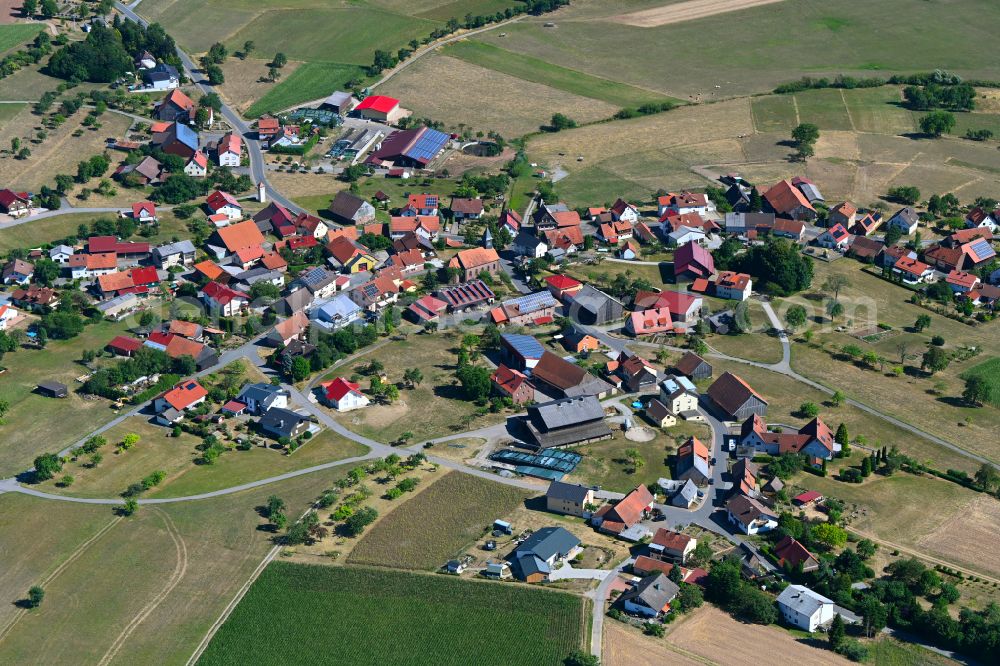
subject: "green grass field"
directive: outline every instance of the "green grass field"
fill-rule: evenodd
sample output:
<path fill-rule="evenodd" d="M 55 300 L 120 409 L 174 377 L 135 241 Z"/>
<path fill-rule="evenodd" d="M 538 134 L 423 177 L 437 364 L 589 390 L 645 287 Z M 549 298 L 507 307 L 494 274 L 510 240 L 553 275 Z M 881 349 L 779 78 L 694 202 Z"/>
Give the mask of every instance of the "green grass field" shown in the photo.
<path fill-rule="evenodd" d="M 483 536 L 493 520 L 510 512 L 528 497 L 528 493 L 512 487 L 458 472 L 451 472 L 393 510 L 362 536 L 348 558 L 349 563 L 416 569 L 436 570 L 475 540 Z"/>
<path fill-rule="evenodd" d="M 274 112 L 327 95 L 335 90 L 344 88 L 347 81 L 361 76 L 363 72 L 358 66 L 329 62 L 310 62 L 302 65 L 290 76 L 271 89 L 247 110 L 246 117 L 255 118 L 265 113 Z"/>
<path fill-rule="evenodd" d="M 582 643 L 584 632 L 581 623 L 583 600 L 576 596 L 518 586 L 465 581 L 443 576 L 273 562 L 262 574 L 213 639 L 198 663 L 204 666 L 252 661 L 256 664 L 350 664 L 354 666 L 393 664 L 404 666 L 419 664 L 501 666 L 556 664 Z"/>
<path fill-rule="evenodd" d="M 0 104 L 0 129 L 2 129 L 5 123 L 9 122 L 13 118 L 26 106 L 25 104 L 13 103 L 8 104 Z"/>
<path fill-rule="evenodd" d="M 759 132 L 789 132 L 797 125 L 797 120 L 794 95 L 778 95 L 774 96 L 757 97 L 751 98 L 751 107 L 755 129 Z"/>
<path fill-rule="evenodd" d="M 813 123 L 822 129 L 847 131 L 852 129 L 851 119 L 840 90 L 815 90 L 801 93 L 795 95 L 799 113 L 800 122 L 807 123 Z"/>
<path fill-rule="evenodd" d="M 621 83 L 616 80 L 588 75 L 580 71 L 552 64 L 540 59 L 513 52 L 481 41 L 462 41 L 445 47 L 445 53 L 474 64 L 585 97 L 596 99 L 624 107 L 633 107 L 652 102 L 676 101 L 656 92 Z"/>
<path fill-rule="evenodd" d="M 0 55 L 34 38 L 43 28 L 39 24 L 26 23 L 22 24 L 14 24 L 0 25 Z"/>
<path fill-rule="evenodd" d="M 967 379 L 976 376 L 983 378 L 988 383 L 990 390 L 990 401 L 993 405 L 1000 406 L 1000 357 L 993 357 L 967 370 L 960 375 L 960 378 Z"/>

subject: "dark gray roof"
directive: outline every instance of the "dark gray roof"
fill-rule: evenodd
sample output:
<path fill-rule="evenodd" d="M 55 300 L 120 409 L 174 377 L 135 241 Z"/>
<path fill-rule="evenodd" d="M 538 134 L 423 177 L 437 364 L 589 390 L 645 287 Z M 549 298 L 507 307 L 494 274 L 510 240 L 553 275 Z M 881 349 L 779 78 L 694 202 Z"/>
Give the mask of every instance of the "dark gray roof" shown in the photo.
<path fill-rule="evenodd" d="M 623 307 L 621 302 L 609 295 L 595 288 L 591 285 L 585 284 L 583 288 L 576 294 L 572 296 L 573 303 L 591 312 L 596 313 L 598 312 L 609 303 L 615 304 L 619 307 Z"/>
<path fill-rule="evenodd" d="M 366 202 L 362 199 L 346 191 L 340 191 L 333 199 L 329 207 L 329 211 L 336 217 L 348 220 L 352 220 L 359 210 Z"/>
<path fill-rule="evenodd" d="M 261 382 L 245 385 L 236 399 L 241 402 L 246 402 L 246 400 L 253 400 L 264 405 L 266 409 L 280 394 L 287 393 L 279 386 Z"/>
<path fill-rule="evenodd" d="M 528 410 L 532 420 L 543 425 L 545 429 L 551 430 L 574 425 L 603 418 L 604 414 L 603 409 L 598 399 L 593 396 L 582 396 L 571 398 L 565 398 L 530 406 Z"/>
<path fill-rule="evenodd" d="M 643 605 L 659 612 L 679 594 L 679 587 L 665 575 L 661 573 L 655 573 L 644 578 L 632 588 L 621 595 L 622 601 L 629 601 Z"/>
<path fill-rule="evenodd" d="M 694 500 L 697 496 L 697 487 L 692 480 L 688 479 L 676 494 L 671 502 L 676 506 L 680 504 L 685 506 Z"/>
<path fill-rule="evenodd" d="M 553 555 L 564 557 L 572 550 L 580 545 L 580 540 L 563 527 L 545 527 L 535 532 L 516 548 L 516 552 L 519 558 L 529 554 L 537 557 L 542 560 L 549 560 Z"/>
<path fill-rule="evenodd" d="M 580 503 L 582 503 L 586 500 L 587 494 L 592 490 L 588 487 L 580 484 L 570 484 L 559 481 L 552 481 L 547 491 L 546 496 L 552 498 Z"/>
<path fill-rule="evenodd" d="M 311 269 L 297 277 L 296 282 L 304 286 L 308 289 L 313 292 L 327 286 L 336 280 L 339 275 L 320 266 Z"/>
<path fill-rule="evenodd" d="M 290 436 L 298 424 L 310 420 L 309 417 L 305 416 L 284 408 L 271 408 L 260 419 L 259 423 L 262 428 L 271 432 L 279 433 L 285 436 Z"/>

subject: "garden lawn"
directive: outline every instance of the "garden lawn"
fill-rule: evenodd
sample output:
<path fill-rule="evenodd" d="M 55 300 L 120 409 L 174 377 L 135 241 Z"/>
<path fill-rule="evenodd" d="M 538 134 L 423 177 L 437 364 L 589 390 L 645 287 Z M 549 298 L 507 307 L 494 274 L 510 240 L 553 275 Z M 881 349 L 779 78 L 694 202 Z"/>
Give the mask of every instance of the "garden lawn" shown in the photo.
<path fill-rule="evenodd" d="M 615 79 L 596 77 L 577 70 L 555 65 L 540 59 L 514 52 L 480 41 L 462 41 L 446 46 L 445 53 L 480 66 L 571 93 L 625 107 L 637 107 L 643 104 L 668 101 L 676 103 L 682 102 L 654 91 L 622 83 Z"/>
<path fill-rule="evenodd" d="M 365 408 L 345 413 L 333 413 L 345 426 L 358 433 L 384 443 L 394 441 L 406 432 L 412 433 L 412 441 L 417 442 L 495 423 L 505 418 L 502 414 L 488 414 L 474 418 L 476 404 L 467 400 L 455 375 L 459 339 L 440 332 L 434 334 L 412 333 L 404 340 L 395 340 L 351 362 L 338 367 L 324 381 L 336 376 L 349 377 L 358 373 L 363 390 L 368 390 L 371 380 L 359 373 L 372 359 L 382 362 L 389 382 L 401 384 L 404 371 L 409 368 L 419 368 L 423 375 L 423 381 L 414 388 L 402 388 L 398 399 L 392 404 L 373 404 Z"/>
<path fill-rule="evenodd" d="M 656 429 L 656 437 L 650 441 L 638 442 L 627 440 L 621 430 L 615 430 L 613 439 L 577 447 L 572 450 L 584 456 L 582 460 L 566 481 L 599 486 L 607 491 L 628 492 L 637 486 L 653 484 L 660 478 L 672 478 L 671 464 L 678 446 L 690 436 L 696 436 L 708 445 L 711 436 L 709 428 L 704 424 L 680 421 L 676 426 L 664 430 Z M 633 473 L 631 464 L 625 457 L 625 451 L 630 448 L 636 448 L 644 462 L 643 466 Z M 640 418 L 635 418 L 637 426 L 653 429 L 652 425 Z"/>
<path fill-rule="evenodd" d="M 495 518 L 506 515 L 531 495 L 522 490 L 486 479 L 453 471 L 444 476 L 389 513 L 364 534 L 347 559 L 350 563 L 414 569 L 435 570 L 486 533 Z"/>
<path fill-rule="evenodd" d="M 225 452 L 214 464 L 207 465 L 196 462 L 202 454 L 196 447 L 201 440 L 185 432 L 178 438 L 171 437 L 171 429 L 153 424 L 144 416 L 135 416 L 102 434 L 109 443 L 101 450 L 104 460 L 97 468 L 87 468 L 85 457 L 66 464 L 62 473 L 74 476 L 74 483 L 66 489 L 55 486 L 58 477 L 41 485 L 46 491 L 82 497 L 114 497 L 147 475 L 158 470 L 166 473 L 166 477 L 160 485 L 146 494 L 151 497 L 176 497 L 197 494 L 222 489 L 303 468 L 365 453 L 368 448 L 326 431 L 309 440 L 291 455 L 257 446 L 248 451 L 234 450 Z M 141 439 L 132 450 L 119 452 L 115 448 L 128 432 L 138 434 Z"/>
<path fill-rule="evenodd" d="M 74 378 L 87 373 L 86 368 L 78 363 L 84 350 L 102 349 L 116 335 L 126 333 L 128 322 L 103 322 L 88 324 L 80 335 L 70 340 L 50 340 L 44 350 L 23 348 L 5 355 L 2 362 L 8 371 L 0 375 L 0 399 L 7 401 L 11 408 L 4 418 L 5 424 L 0 427 L 0 477 L 22 472 L 30 468 L 34 458 L 41 453 L 60 451 L 115 416 L 107 399 L 85 398 L 75 392 L 79 385 Z M 45 380 L 59 381 L 69 386 L 69 396 L 64 399 L 46 398 L 34 392 L 37 383 Z"/>
<path fill-rule="evenodd" d="M 581 597 L 520 586 L 468 581 L 450 577 L 344 567 L 329 567 L 276 562 L 269 565 L 213 639 L 199 661 L 202 666 L 248 662 L 259 664 L 351 664 L 355 666 L 394 664 L 401 666 L 432 664 L 440 666 L 476 664 L 483 666 L 530 666 L 560 663 L 568 653 L 580 647 L 584 636 L 582 621 L 584 602 Z M 316 637 L 327 635 L 335 617 L 336 636 L 318 646 Z"/>

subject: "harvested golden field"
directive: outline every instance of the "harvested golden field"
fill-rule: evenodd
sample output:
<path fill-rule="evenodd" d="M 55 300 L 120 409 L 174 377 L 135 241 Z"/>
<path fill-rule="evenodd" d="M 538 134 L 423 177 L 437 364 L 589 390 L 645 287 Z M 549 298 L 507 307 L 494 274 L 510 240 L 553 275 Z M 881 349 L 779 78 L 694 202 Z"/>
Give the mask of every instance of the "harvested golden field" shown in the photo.
<path fill-rule="evenodd" d="M 665 639 L 675 647 L 723 666 L 744 666 L 746 662 L 746 652 L 733 646 L 753 646 L 755 653 L 765 655 L 781 655 L 782 660 L 788 663 L 810 664 L 810 666 L 839 666 L 852 663 L 829 650 L 812 646 L 799 640 L 792 634 L 774 626 L 763 626 L 739 622 L 723 611 L 713 606 L 705 606 L 671 626 Z"/>
<path fill-rule="evenodd" d="M 100 153 L 104 151 L 106 137 L 123 135 L 132 122 L 129 118 L 113 113 L 106 113 L 102 116 L 100 129 L 83 128 L 81 124 L 86 114 L 82 111 L 77 112 L 55 130 L 47 130 L 48 136 L 39 144 L 27 141 L 41 126 L 38 118 L 33 115 L 29 107 L 24 107 L 18 115 L 0 129 L 0 144 L 9 148 L 12 138 L 18 137 L 31 152 L 30 157 L 23 160 L 15 159 L 6 152 L 0 158 L 0 181 L 10 188 L 36 191 L 43 185 L 53 186 L 55 174 L 74 174 L 79 161 Z M 81 135 L 73 136 L 78 130 L 83 130 Z"/>
<path fill-rule="evenodd" d="M 459 130 L 464 126 L 486 132 L 493 130 L 508 138 L 517 137 L 538 130 L 539 126 L 547 124 L 554 113 L 561 112 L 582 123 L 610 117 L 619 109 L 614 105 L 562 91 L 478 66 L 452 57 L 435 54 L 417 61 L 379 88 L 379 92 L 402 99 L 405 106 L 413 110 L 414 114 L 443 122 L 449 130 Z"/>
<path fill-rule="evenodd" d="M 1000 501 L 985 495 L 981 495 L 967 504 L 949 520 L 944 521 L 931 532 L 916 541 L 921 550 L 927 549 L 943 558 L 961 565 L 987 570 L 996 574 L 1000 574 L 995 552 L 983 548 L 984 544 L 994 543 L 1000 531 Z"/>
<path fill-rule="evenodd" d="M 608 619 L 604 623 L 602 655 L 605 666 L 661 666 L 665 664 L 681 666 L 701 666 L 706 662 L 695 655 L 691 655 L 667 641 L 644 635 L 637 629 L 620 622 Z"/>
<path fill-rule="evenodd" d="M 225 83 L 217 88 L 221 96 L 233 107 L 242 114 L 257 100 L 261 98 L 280 83 L 282 79 L 286 79 L 303 63 L 300 61 L 290 61 L 280 70 L 281 78 L 274 82 L 259 80 L 268 76 L 270 58 L 248 58 L 244 61 L 237 58 L 229 58 L 223 65 Z"/>
<path fill-rule="evenodd" d="M 686 2 L 668 4 L 661 7 L 612 16 L 608 20 L 614 22 L 641 28 L 651 28 L 705 18 L 717 15 L 784 1 L 785 0 L 690 0 Z"/>

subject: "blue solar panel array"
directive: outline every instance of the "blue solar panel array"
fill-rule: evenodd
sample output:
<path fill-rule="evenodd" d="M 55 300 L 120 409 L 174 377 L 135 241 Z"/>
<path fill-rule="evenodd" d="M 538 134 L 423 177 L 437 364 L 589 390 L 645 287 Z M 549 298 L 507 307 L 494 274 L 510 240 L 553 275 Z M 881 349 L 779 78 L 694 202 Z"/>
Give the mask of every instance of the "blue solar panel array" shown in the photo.
<path fill-rule="evenodd" d="M 501 337 L 505 343 L 515 350 L 520 356 L 526 359 L 540 359 L 545 350 L 542 344 L 533 337 L 529 335 L 517 334 L 503 334 Z"/>
<path fill-rule="evenodd" d="M 983 239 L 979 239 L 971 244 L 971 249 L 977 256 L 981 260 L 994 256 L 995 252 L 989 242 Z"/>
<path fill-rule="evenodd" d="M 503 302 L 503 306 L 517 306 L 521 314 L 529 313 L 549 307 L 556 307 L 558 304 L 555 299 L 549 291 L 540 291 Z"/>
<path fill-rule="evenodd" d="M 450 138 L 449 135 L 434 129 L 426 128 L 426 130 L 408 150 L 403 154 L 407 157 L 425 164 L 431 161 L 444 147 Z"/>

